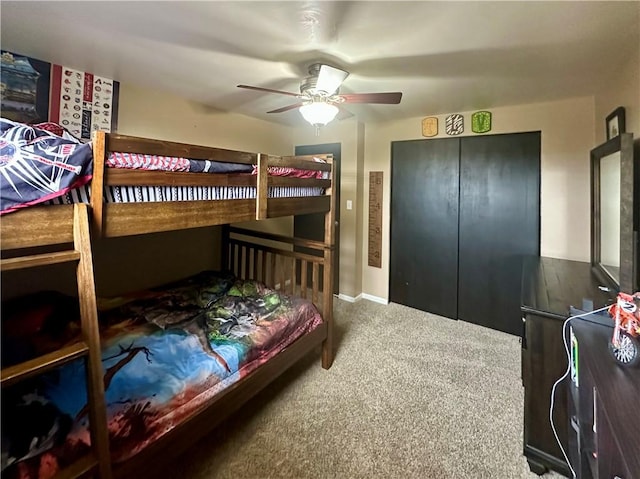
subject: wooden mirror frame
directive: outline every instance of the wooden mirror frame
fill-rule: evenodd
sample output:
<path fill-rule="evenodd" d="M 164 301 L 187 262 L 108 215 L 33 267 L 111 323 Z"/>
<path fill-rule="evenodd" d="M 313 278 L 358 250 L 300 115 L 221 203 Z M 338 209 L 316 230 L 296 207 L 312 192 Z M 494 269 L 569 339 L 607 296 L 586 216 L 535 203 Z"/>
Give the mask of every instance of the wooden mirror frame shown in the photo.
<path fill-rule="evenodd" d="M 592 187 L 591 196 L 591 262 L 592 268 L 597 277 L 607 286 L 617 291 L 632 293 L 638 289 L 637 243 L 637 229 L 638 225 L 634 223 L 634 177 L 638 173 L 634 171 L 634 158 L 633 133 L 624 133 L 613 138 L 591 150 L 591 183 Z M 620 153 L 620 264 L 619 282 L 615 280 L 607 270 L 601 265 L 601 247 L 600 240 L 601 236 L 600 177 L 600 163 L 601 159 L 619 151 Z"/>

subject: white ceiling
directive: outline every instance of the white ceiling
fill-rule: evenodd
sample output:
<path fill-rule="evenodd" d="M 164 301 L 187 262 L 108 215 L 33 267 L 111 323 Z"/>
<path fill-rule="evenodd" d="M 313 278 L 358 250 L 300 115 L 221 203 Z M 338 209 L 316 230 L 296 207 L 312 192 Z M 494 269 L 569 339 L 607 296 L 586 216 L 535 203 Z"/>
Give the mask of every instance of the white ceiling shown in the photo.
<path fill-rule="evenodd" d="M 309 64 L 320 60 L 351 72 L 341 89 L 341 93 L 399 91 L 404 93 L 401 105 L 348 105 L 348 109 L 364 122 L 379 121 L 536 102 L 593 94 L 634 54 L 640 51 L 640 2 L 499 2 L 405 2 L 387 1 L 371 2 L 290 1 L 270 2 L 188 2 L 150 1 L 131 2 L 18 2 L 1 0 L 1 48 L 130 83 L 162 89 L 205 104 L 216 110 L 237 112 L 254 117 L 294 125 L 303 121 L 297 111 L 268 115 L 264 112 L 296 102 L 294 97 L 237 89 L 238 83 L 296 92 Z"/>

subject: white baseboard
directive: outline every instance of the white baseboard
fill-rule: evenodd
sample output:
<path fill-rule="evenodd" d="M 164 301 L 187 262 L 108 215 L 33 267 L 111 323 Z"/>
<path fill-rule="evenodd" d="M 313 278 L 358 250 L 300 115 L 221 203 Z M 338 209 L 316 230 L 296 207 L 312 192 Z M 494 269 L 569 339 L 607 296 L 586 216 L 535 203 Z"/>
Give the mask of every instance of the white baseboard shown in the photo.
<path fill-rule="evenodd" d="M 361 296 L 363 300 L 364 299 L 377 303 L 385 305 L 388 305 L 389 303 L 388 299 L 383 298 L 368 294 L 364 293 L 358 296 Z"/>
<path fill-rule="evenodd" d="M 359 295 L 355 297 L 350 296 L 341 293 L 336 296 L 340 299 L 351 303 L 355 303 L 361 300 L 362 298 L 362 294 L 359 294 Z"/>
<path fill-rule="evenodd" d="M 356 303 L 363 299 L 385 305 L 388 305 L 388 300 L 386 299 L 364 293 L 359 294 L 355 297 L 350 296 L 341 293 L 336 296 L 340 299 L 352 303 Z"/>

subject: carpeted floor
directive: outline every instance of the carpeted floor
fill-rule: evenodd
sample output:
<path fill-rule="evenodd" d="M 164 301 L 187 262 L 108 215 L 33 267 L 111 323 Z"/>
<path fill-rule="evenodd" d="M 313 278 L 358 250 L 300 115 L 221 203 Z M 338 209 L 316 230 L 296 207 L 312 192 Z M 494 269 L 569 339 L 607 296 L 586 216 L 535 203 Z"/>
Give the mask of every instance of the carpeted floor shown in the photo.
<path fill-rule="evenodd" d="M 517 337 L 459 321 L 452 321 L 395 304 L 385 306 L 365 301 L 354 304 L 336 300 L 337 354 L 333 367 L 327 371 L 320 367 L 319 355 L 309 355 L 178 460 L 165 477 L 187 479 L 224 478 L 408 478 L 458 479 L 463 478 L 529 479 L 539 477 L 530 473 L 522 452 L 523 392 L 520 376 L 520 345 Z M 548 474 L 545 479 L 559 476 Z"/>

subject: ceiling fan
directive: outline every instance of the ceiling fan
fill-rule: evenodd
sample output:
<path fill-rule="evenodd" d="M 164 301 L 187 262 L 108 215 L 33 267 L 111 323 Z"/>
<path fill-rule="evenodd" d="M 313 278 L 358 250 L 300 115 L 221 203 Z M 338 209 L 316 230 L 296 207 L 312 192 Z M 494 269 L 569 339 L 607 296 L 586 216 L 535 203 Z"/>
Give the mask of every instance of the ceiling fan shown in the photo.
<path fill-rule="evenodd" d="M 298 98 L 299 102 L 267 112 L 268 113 L 280 113 L 299 108 L 302 115 L 308 122 L 317 127 L 325 125 L 334 119 L 340 111 L 342 119 L 354 115 L 338 106 L 347 103 L 392 104 L 399 104 L 402 97 L 402 92 L 363 93 L 340 94 L 338 90 L 349 74 L 348 72 L 325 64 L 315 63 L 309 67 L 309 76 L 303 79 L 300 85 L 300 93 L 296 93 L 246 85 L 236 85 L 240 88 L 292 96 Z"/>

